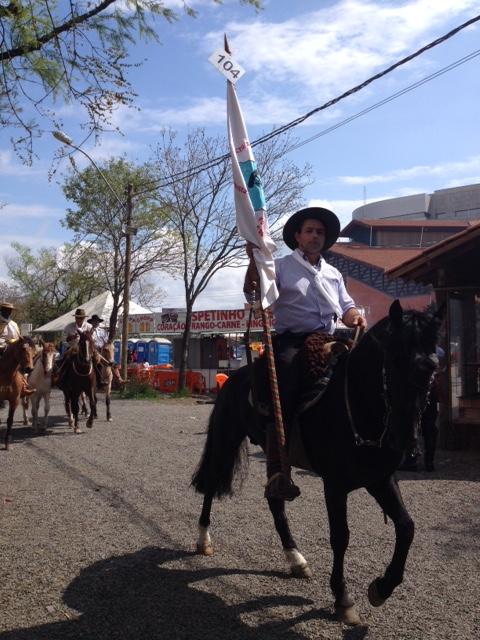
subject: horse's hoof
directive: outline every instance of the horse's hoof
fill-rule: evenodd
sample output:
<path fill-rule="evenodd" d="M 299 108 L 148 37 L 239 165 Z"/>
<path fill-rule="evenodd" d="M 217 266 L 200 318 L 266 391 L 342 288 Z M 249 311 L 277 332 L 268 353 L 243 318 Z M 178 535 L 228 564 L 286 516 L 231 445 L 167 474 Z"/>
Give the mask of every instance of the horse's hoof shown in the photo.
<path fill-rule="evenodd" d="M 113 421 L 112 418 L 108 418 L 107 421 L 108 422 L 112 422 Z"/>
<path fill-rule="evenodd" d="M 381 596 L 378 590 L 377 582 L 378 578 L 370 583 L 368 590 L 368 597 L 369 601 L 372 606 L 377 607 L 381 606 L 385 603 L 386 599 Z"/>
<path fill-rule="evenodd" d="M 74 433 L 76 434 L 80 434 L 84 432 L 79 428 L 78 427 L 74 429 Z"/>
<path fill-rule="evenodd" d="M 93 427 L 93 420 L 88 419 L 86 423 L 86 427 L 90 429 Z"/>
<path fill-rule="evenodd" d="M 206 543 L 197 543 L 196 548 L 196 553 L 200 555 L 209 556 L 213 556 L 214 554 L 214 549 L 212 544 L 210 543 L 204 542 Z"/>
<path fill-rule="evenodd" d="M 303 564 L 293 565 L 290 570 L 293 577 L 307 579 L 311 578 L 314 574 L 307 563 Z"/>
<path fill-rule="evenodd" d="M 357 610 L 355 606 L 351 606 L 347 607 L 335 606 L 335 614 L 338 620 L 344 624 L 351 626 L 356 626 L 362 624 L 362 621 Z"/>

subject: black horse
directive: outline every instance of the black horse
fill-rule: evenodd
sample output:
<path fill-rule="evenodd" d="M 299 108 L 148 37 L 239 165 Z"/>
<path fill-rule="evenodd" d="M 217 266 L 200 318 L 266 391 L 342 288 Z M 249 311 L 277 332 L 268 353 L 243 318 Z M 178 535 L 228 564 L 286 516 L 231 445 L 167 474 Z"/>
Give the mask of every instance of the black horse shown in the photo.
<path fill-rule="evenodd" d="M 394 473 L 403 456 L 417 436 L 419 422 L 438 361 L 434 355 L 440 316 L 414 311 L 403 312 L 400 302 L 396 301 L 390 307 L 389 315 L 367 332 L 352 351 L 340 358 L 326 391 L 320 401 L 300 416 L 300 430 L 312 469 L 323 478 L 333 554 L 333 565 L 330 582 L 338 618 L 349 624 L 358 624 L 360 620 L 348 591 L 344 577 L 344 556 L 349 543 L 349 530 L 347 520 L 347 494 L 364 486 L 394 523 L 396 540 L 393 556 L 383 576 L 376 579 L 369 585 L 368 596 L 372 606 L 381 606 L 402 581 L 406 560 L 414 534 L 414 524 L 404 505 Z M 231 494 L 234 474 L 241 466 L 246 436 L 252 436 L 253 415 L 248 400 L 250 375 L 244 367 L 230 377 L 220 392 L 209 421 L 208 434 L 202 458 L 192 480 L 193 487 L 205 496 L 199 523 L 200 534 L 197 546 L 198 552 L 211 556 L 213 549 L 208 529 L 213 498 Z M 311 573 L 290 532 L 283 500 L 269 498 L 268 503 L 292 573 L 300 577 L 309 577 Z"/>
<path fill-rule="evenodd" d="M 74 427 L 74 433 L 82 433 L 79 424 L 79 402 L 82 392 L 89 398 L 90 412 L 86 424 L 87 428 L 92 428 L 94 419 L 96 415 L 96 376 L 93 363 L 94 344 L 89 332 L 77 332 L 79 336 L 78 344 L 74 346 L 65 355 L 64 360 L 57 375 L 59 378 L 55 384 L 64 392 L 65 406 L 69 425 Z"/>

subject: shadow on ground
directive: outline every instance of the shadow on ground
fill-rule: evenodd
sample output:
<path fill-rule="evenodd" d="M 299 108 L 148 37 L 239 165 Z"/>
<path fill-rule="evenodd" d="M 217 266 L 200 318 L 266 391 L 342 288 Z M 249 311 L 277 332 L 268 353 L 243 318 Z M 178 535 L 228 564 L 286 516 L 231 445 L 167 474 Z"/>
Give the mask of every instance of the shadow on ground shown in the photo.
<path fill-rule="evenodd" d="M 66 605 L 79 613 L 75 619 L 0 633 L 0 640 L 63 640 L 71 638 L 77 640 L 146 640 L 167 639 L 210 640 L 227 638 L 237 640 L 278 640 L 279 635 L 286 640 L 298 640 L 303 636 L 291 629 L 296 623 L 313 619 L 329 621 L 338 628 L 338 624 L 328 610 L 313 609 L 311 600 L 296 596 L 284 595 L 272 595 L 251 599 L 246 588 L 246 600 L 236 605 L 229 605 L 212 592 L 212 583 L 208 583 L 207 590 L 202 582 L 212 578 L 216 580 L 236 575 L 252 575 L 251 571 L 231 569 L 190 569 L 168 567 L 169 562 L 188 559 L 191 553 L 159 548 L 144 548 L 138 552 L 97 562 L 81 572 L 66 589 L 63 599 Z M 299 615 L 254 627 L 242 622 L 242 614 L 280 606 L 302 606 Z M 366 627 L 344 630 L 344 640 L 360 640 L 365 637 Z M 260 573 L 269 577 L 269 571 Z"/>

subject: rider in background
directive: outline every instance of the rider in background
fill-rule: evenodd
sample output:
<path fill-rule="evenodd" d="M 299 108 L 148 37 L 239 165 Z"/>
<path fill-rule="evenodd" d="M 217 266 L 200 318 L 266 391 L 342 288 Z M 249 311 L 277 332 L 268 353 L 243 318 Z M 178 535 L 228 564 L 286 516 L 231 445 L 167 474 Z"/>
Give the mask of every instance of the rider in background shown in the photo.
<path fill-rule="evenodd" d="M 89 318 L 87 322 L 93 327 L 91 334 L 95 347 L 100 354 L 102 350 L 109 341 L 108 330 L 100 325 L 103 321 L 97 314 L 93 314 L 91 318 Z"/>
<path fill-rule="evenodd" d="M 16 341 L 20 338 L 20 330 L 17 323 L 10 317 L 15 308 L 14 305 L 8 302 L 0 302 L 0 351 L 3 351 L 6 347 L 8 343 Z"/>
<path fill-rule="evenodd" d="M 0 359 L 8 344 L 16 342 L 21 336 L 20 330 L 17 323 L 11 318 L 12 313 L 15 309 L 14 305 L 3 300 L 0 304 Z M 24 387 L 21 395 L 31 395 L 36 390 L 29 387 L 26 378 L 24 378 Z"/>
<path fill-rule="evenodd" d="M 83 308 L 77 308 L 74 315 L 75 320 L 66 325 L 63 332 L 63 343 L 64 349 L 62 355 L 56 364 L 54 379 L 53 384 L 60 385 L 65 371 L 65 365 L 69 360 L 72 354 L 72 348 L 78 344 L 79 340 L 79 334 L 93 331 L 92 330 L 92 325 L 86 321 L 87 314 Z"/>
<path fill-rule="evenodd" d="M 75 320 L 67 325 L 65 327 L 63 333 L 63 340 L 69 348 L 78 343 L 79 337 L 79 333 L 91 332 L 93 328 L 91 324 L 86 320 L 87 314 L 83 308 L 78 308 L 75 312 L 74 316 Z"/>
<path fill-rule="evenodd" d="M 282 410 L 286 431 L 294 416 L 300 396 L 300 363 L 299 352 L 307 337 L 314 332 L 333 334 L 337 317 L 349 328 L 366 328 L 366 322 L 347 291 L 341 273 L 322 258 L 322 251 L 328 250 L 336 241 L 340 232 L 340 223 L 336 215 L 330 210 L 317 207 L 309 207 L 296 212 L 288 219 L 283 230 L 283 240 L 293 252 L 275 260 L 276 278 L 279 296 L 272 306 L 275 334 L 272 338 Z M 243 288 L 247 298 L 251 302 L 259 280 L 252 254 L 253 245 L 246 245 L 250 261 Z M 266 468 L 269 478 L 272 470 Z M 269 437 L 267 433 L 267 449 Z"/>

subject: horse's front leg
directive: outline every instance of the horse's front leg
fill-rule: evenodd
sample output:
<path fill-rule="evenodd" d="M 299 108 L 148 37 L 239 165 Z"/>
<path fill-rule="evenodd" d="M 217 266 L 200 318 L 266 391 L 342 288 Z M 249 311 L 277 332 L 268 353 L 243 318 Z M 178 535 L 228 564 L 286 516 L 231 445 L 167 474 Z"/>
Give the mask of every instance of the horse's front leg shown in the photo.
<path fill-rule="evenodd" d="M 285 511 L 285 500 L 274 498 L 268 498 L 268 504 L 274 520 L 275 527 L 280 538 L 283 547 L 284 553 L 292 575 L 296 577 L 305 578 L 311 578 L 312 572 L 306 560 L 299 551 L 290 531 L 289 524 Z"/>
<path fill-rule="evenodd" d="M 376 579 L 369 586 L 368 595 L 370 603 L 374 606 L 381 606 L 397 586 L 401 584 L 408 555 L 414 536 L 414 523 L 404 505 L 398 484 L 394 477 L 390 476 L 384 483 L 366 488 L 376 500 L 386 515 L 390 517 L 394 523 L 396 538 L 394 551 L 391 562 L 387 567 L 384 576 Z"/>
<path fill-rule="evenodd" d="M 81 410 L 81 414 L 85 416 L 89 415 L 88 414 L 88 412 L 86 404 L 86 399 L 85 392 L 82 392 L 80 396 Z"/>
<path fill-rule="evenodd" d="M 65 409 L 68 421 L 69 426 L 73 427 L 74 425 L 74 421 L 72 413 L 71 403 L 71 399 L 67 393 L 64 393 Z"/>
<path fill-rule="evenodd" d="M 39 398 L 38 394 L 34 394 L 31 399 L 32 424 L 32 427 L 36 433 L 38 430 L 38 416 L 39 402 Z"/>
<path fill-rule="evenodd" d="M 333 553 L 333 565 L 330 580 L 330 584 L 335 600 L 335 612 L 339 620 L 345 624 L 354 625 L 360 624 L 361 620 L 354 604 L 354 600 L 348 592 L 347 586 L 344 575 L 344 558 L 349 542 L 349 531 L 347 517 L 347 492 L 332 487 L 324 478 L 324 490 L 330 530 L 330 542 Z"/>
<path fill-rule="evenodd" d="M 82 432 L 79 426 L 79 397 L 75 392 L 70 398 L 71 410 L 73 417 L 74 433 L 82 433 Z"/>
<path fill-rule="evenodd" d="M 92 428 L 93 426 L 94 419 L 96 416 L 97 411 L 96 410 L 96 406 L 97 400 L 96 396 L 95 391 L 90 388 L 87 392 L 89 403 L 90 409 L 90 413 L 86 423 L 87 428 Z"/>
<path fill-rule="evenodd" d="M 23 412 L 23 423 L 24 425 L 28 425 L 28 416 L 29 398 L 25 397 L 21 399 L 22 408 Z"/>
<path fill-rule="evenodd" d="M 50 393 L 48 390 L 44 395 L 43 397 L 44 401 L 44 420 L 43 431 L 47 431 L 48 425 L 48 419 L 50 408 Z"/>
<path fill-rule="evenodd" d="M 15 400 L 9 400 L 9 408 L 6 426 L 5 445 L 5 450 L 9 450 L 10 443 L 11 439 L 11 433 L 15 411 L 18 406 L 19 402 L 18 396 Z"/>
<path fill-rule="evenodd" d="M 106 418 L 108 422 L 112 422 L 110 403 L 111 405 L 111 382 L 105 393 L 106 411 Z"/>

